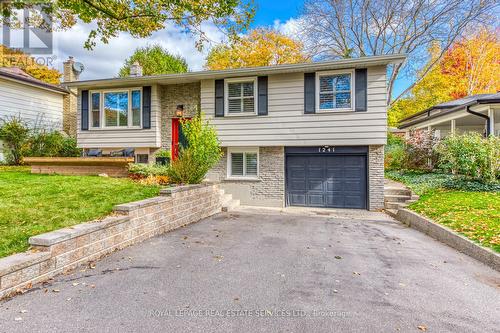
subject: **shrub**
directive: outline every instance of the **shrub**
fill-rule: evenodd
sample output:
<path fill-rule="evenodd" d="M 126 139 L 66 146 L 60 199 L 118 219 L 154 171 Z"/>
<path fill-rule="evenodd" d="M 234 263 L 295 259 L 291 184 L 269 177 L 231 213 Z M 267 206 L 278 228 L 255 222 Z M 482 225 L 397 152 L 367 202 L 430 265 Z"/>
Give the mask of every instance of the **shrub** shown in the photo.
<path fill-rule="evenodd" d="M 399 170 L 404 168 L 405 158 L 405 150 L 404 146 L 405 142 L 404 139 L 391 133 L 388 133 L 387 144 L 385 147 L 384 161 L 384 165 L 387 170 Z"/>
<path fill-rule="evenodd" d="M 21 118 L 10 118 L 12 119 L 2 121 L 0 128 L 0 140 L 2 140 L 6 149 L 6 159 L 8 164 L 18 165 L 22 163 L 22 158 L 26 156 L 33 157 L 76 157 L 81 155 L 81 149 L 77 148 L 76 139 L 68 136 L 60 131 L 36 130 L 30 129 L 28 125 Z"/>
<path fill-rule="evenodd" d="M 170 183 L 170 179 L 168 176 L 168 166 L 159 165 L 155 164 L 151 165 L 147 164 L 129 164 L 128 169 L 130 178 L 142 184 L 149 185 L 166 185 Z"/>
<path fill-rule="evenodd" d="M 177 183 L 194 184 L 200 183 L 205 177 L 206 173 L 221 159 L 222 153 L 216 131 L 208 122 L 204 121 L 203 116 L 200 114 L 190 120 L 186 121 L 182 121 L 182 128 L 188 143 L 187 147 L 181 148 L 178 158 L 171 163 L 169 170 L 169 175 L 172 181 Z"/>
<path fill-rule="evenodd" d="M 434 131 L 417 130 L 411 133 L 410 138 L 406 141 L 405 150 L 404 162 L 406 169 L 412 170 L 431 171 L 435 168 L 438 160 L 438 155 L 436 149 L 439 139 L 435 136 Z"/>
<path fill-rule="evenodd" d="M 171 152 L 168 150 L 164 149 L 160 149 L 155 153 L 155 157 L 168 158 L 170 159 L 171 157 Z"/>
<path fill-rule="evenodd" d="M 486 139 L 482 137 L 479 133 L 468 133 L 461 135 L 454 135 L 446 137 L 438 146 L 438 150 L 440 155 L 439 166 L 444 170 L 458 175 L 462 175 L 470 179 L 474 179 L 486 183 L 492 183 L 497 182 L 500 176 L 500 138 L 492 136 Z"/>
<path fill-rule="evenodd" d="M 5 151 L 5 158 L 8 164 L 20 165 L 27 148 L 27 143 L 30 135 L 30 131 L 26 123 L 20 118 L 13 117 L 7 120 L 3 119 L 0 124 L 0 140 L 2 140 Z"/>
<path fill-rule="evenodd" d="M 42 130 L 32 134 L 28 141 L 28 148 L 26 152 L 26 156 L 39 157 L 77 157 L 81 155 L 81 149 L 77 148 L 75 139 L 57 131 L 48 131 Z"/>
<path fill-rule="evenodd" d="M 168 166 L 165 166 L 153 164 L 137 164 L 131 163 L 133 164 L 129 164 L 128 169 L 129 173 L 135 175 L 141 176 L 141 177 L 145 178 L 149 176 L 168 176 Z"/>

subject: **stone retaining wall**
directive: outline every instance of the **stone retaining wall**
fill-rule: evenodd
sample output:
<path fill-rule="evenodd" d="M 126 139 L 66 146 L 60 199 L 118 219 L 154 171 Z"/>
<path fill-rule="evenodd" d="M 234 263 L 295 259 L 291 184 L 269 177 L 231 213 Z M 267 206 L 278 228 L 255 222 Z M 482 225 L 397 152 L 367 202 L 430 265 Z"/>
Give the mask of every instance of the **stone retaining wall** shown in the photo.
<path fill-rule="evenodd" d="M 396 216 L 396 219 L 419 231 L 424 233 L 445 244 L 481 262 L 500 272 L 500 255 L 492 251 L 477 244 L 463 236 L 446 227 L 435 222 L 434 221 L 407 209 L 399 209 Z"/>
<path fill-rule="evenodd" d="M 58 274 L 75 268 L 79 265 L 95 260 L 114 251 L 185 225 L 198 221 L 221 211 L 221 195 L 217 184 L 202 184 L 175 187 L 161 191 L 161 196 L 116 206 L 113 215 L 102 220 L 85 223 L 32 237 L 28 240 L 33 250 L 0 259 L 0 298 L 7 296 L 31 287 L 33 284 L 44 281 Z"/>

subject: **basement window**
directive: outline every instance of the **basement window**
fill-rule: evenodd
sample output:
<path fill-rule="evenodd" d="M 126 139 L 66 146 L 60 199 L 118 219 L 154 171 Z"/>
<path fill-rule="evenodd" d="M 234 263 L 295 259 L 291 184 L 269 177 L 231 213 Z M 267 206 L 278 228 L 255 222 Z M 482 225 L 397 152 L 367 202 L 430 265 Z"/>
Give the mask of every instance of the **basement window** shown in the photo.
<path fill-rule="evenodd" d="M 228 157 L 227 174 L 228 178 L 233 178 L 254 179 L 258 179 L 259 169 L 259 148 L 228 148 Z"/>

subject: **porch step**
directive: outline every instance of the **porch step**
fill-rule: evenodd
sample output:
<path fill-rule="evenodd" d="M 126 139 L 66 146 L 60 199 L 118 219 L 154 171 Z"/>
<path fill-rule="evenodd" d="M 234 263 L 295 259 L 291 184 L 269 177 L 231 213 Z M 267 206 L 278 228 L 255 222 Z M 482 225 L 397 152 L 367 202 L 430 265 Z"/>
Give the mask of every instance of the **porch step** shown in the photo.
<path fill-rule="evenodd" d="M 385 208 L 388 209 L 393 209 L 397 210 L 399 209 L 407 206 L 407 203 L 395 202 L 385 202 Z"/>
<path fill-rule="evenodd" d="M 240 205 L 240 200 L 233 199 L 233 198 L 232 194 L 227 194 L 223 191 L 225 190 L 220 190 L 221 196 L 222 207 L 222 211 L 225 212 L 231 211 L 233 210 Z"/>
<path fill-rule="evenodd" d="M 384 194 L 387 195 L 402 195 L 411 196 L 412 194 L 411 190 L 403 188 L 395 187 L 385 187 L 384 190 Z"/>
<path fill-rule="evenodd" d="M 399 202 L 403 203 L 409 200 L 413 198 L 411 196 L 403 195 L 385 195 L 384 197 L 384 201 L 387 202 Z"/>
<path fill-rule="evenodd" d="M 240 200 L 232 199 L 231 200 L 222 205 L 222 211 L 224 212 L 228 212 L 233 210 L 239 206 L 240 206 Z"/>

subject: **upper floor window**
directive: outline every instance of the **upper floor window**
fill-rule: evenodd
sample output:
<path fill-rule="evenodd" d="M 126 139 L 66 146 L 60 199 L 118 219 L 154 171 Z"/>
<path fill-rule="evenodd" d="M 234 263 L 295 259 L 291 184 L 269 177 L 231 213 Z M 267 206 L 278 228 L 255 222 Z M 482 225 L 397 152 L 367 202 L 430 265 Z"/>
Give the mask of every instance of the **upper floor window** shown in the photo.
<path fill-rule="evenodd" d="M 225 81 L 226 87 L 225 91 L 226 93 L 226 107 L 225 111 L 226 115 L 252 115 L 257 113 L 256 92 L 256 78 L 240 78 L 238 79 L 229 79 Z"/>
<path fill-rule="evenodd" d="M 135 88 L 133 89 L 111 91 L 93 91 L 90 93 L 91 105 L 90 123 L 92 128 L 121 128 L 140 127 L 142 117 L 141 88 Z"/>
<path fill-rule="evenodd" d="M 318 73 L 317 80 L 317 104 L 320 111 L 345 110 L 343 111 L 353 110 L 353 98 L 352 91 L 353 93 L 352 71 L 350 72 L 332 72 Z"/>

